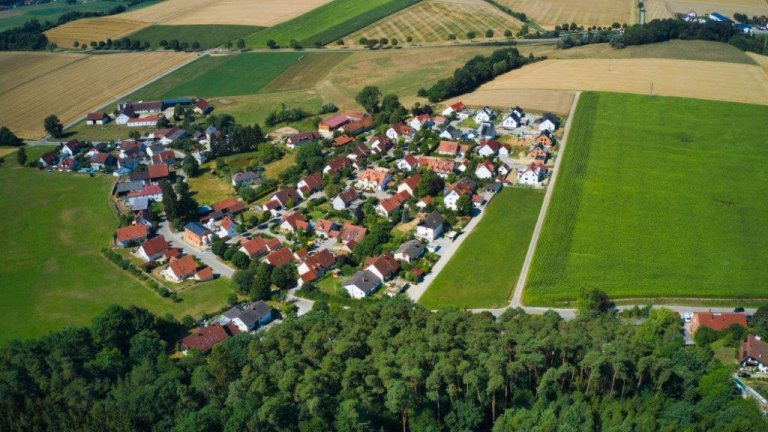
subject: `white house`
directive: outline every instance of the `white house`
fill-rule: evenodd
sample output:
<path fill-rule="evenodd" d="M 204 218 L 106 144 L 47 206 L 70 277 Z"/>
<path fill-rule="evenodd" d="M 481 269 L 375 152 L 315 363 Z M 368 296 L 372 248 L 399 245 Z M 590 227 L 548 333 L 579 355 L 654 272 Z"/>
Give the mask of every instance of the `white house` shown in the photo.
<path fill-rule="evenodd" d="M 432 115 L 426 114 L 422 114 L 414 117 L 409 123 L 410 127 L 411 127 L 415 130 L 419 130 L 423 128 L 431 127 L 434 123 L 434 121 L 431 116 Z"/>
<path fill-rule="evenodd" d="M 493 140 L 488 140 L 481 142 L 477 149 L 478 154 L 482 157 L 488 157 L 495 156 L 501 147 L 499 143 Z"/>
<path fill-rule="evenodd" d="M 475 176 L 480 179 L 489 179 L 493 177 L 495 170 L 493 164 L 487 161 L 478 164 L 475 170 Z"/>
<path fill-rule="evenodd" d="M 523 120 L 519 115 L 514 112 L 510 112 L 504 119 L 502 123 L 502 128 L 507 129 L 514 129 L 519 127 L 523 125 Z"/>
<path fill-rule="evenodd" d="M 495 113 L 490 108 L 486 106 L 481 109 L 476 113 L 474 118 L 477 125 L 481 125 L 480 124 L 489 122 L 495 118 Z"/>
<path fill-rule="evenodd" d="M 443 233 L 445 220 L 439 212 L 433 211 L 418 224 L 415 236 L 428 241 L 433 241 L 441 237 Z"/>
<path fill-rule="evenodd" d="M 382 280 L 369 270 L 366 269 L 358 272 L 342 284 L 342 286 L 348 293 L 351 298 L 359 299 L 364 298 L 374 293 L 382 284 Z"/>
<path fill-rule="evenodd" d="M 358 198 L 358 195 L 354 188 L 349 188 L 335 196 L 332 203 L 334 210 L 340 211 L 344 210 L 348 207 Z"/>
<path fill-rule="evenodd" d="M 554 132 L 557 128 L 556 124 L 550 119 L 543 119 L 539 124 L 539 131 L 542 132 L 545 130 L 547 130 L 551 132 Z"/>
<path fill-rule="evenodd" d="M 404 171 L 411 171 L 416 169 L 419 165 L 418 159 L 411 154 L 406 154 L 403 158 L 397 162 L 397 169 Z"/>
<path fill-rule="evenodd" d="M 531 163 L 530 165 L 518 171 L 518 184 L 529 185 L 536 186 L 541 184 L 545 178 L 547 173 L 546 167 L 542 167 L 542 166 L 535 163 Z"/>
<path fill-rule="evenodd" d="M 740 367 L 743 368 L 755 369 L 759 372 L 763 373 L 768 372 L 768 343 L 761 340 L 760 336 L 750 335 L 740 343 L 739 356 Z"/>
<path fill-rule="evenodd" d="M 146 261 L 153 261 L 162 257 L 164 253 L 168 248 L 168 245 L 163 235 L 159 235 L 151 239 L 143 242 L 137 251 L 137 255 Z"/>

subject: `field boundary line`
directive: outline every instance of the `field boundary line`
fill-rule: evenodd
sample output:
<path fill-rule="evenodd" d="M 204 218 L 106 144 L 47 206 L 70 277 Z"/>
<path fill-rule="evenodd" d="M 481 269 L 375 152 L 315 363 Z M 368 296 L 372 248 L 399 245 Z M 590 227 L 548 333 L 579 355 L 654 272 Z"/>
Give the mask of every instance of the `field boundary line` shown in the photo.
<path fill-rule="evenodd" d="M 84 60 L 88 58 L 88 55 L 84 55 L 83 57 L 76 60 L 72 62 L 64 64 L 49 71 L 42 75 L 35 77 L 30 78 L 24 81 L 13 87 L 9 88 L 1 93 L 0 94 L 4 94 L 9 92 L 30 82 L 42 77 L 46 75 L 57 71 L 63 68 L 68 66 L 73 65 Z"/>
<path fill-rule="evenodd" d="M 527 280 L 533 258 L 544 223 L 551 198 L 552 197 L 568 141 L 569 133 L 571 129 L 576 108 L 582 92 L 579 91 L 575 94 L 566 124 L 561 146 L 555 163 L 553 175 L 550 179 L 530 243 L 523 264 L 513 295 L 508 307 L 514 308 L 522 306 L 521 302 L 523 290 Z"/>

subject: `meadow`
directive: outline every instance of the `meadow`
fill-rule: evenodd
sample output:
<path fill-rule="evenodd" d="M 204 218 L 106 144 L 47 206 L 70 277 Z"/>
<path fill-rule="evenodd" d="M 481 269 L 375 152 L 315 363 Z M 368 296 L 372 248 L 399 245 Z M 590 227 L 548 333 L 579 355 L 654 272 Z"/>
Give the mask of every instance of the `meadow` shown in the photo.
<path fill-rule="evenodd" d="M 433 309 L 443 307 L 476 308 L 494 308 L 506 305 L 517 281 L 532 235 L 543 199 L 544 194 L 543 190 L 523 189 L 505 189 L 490 202 L 482 219 L 461 245 L 448 263 L 433 281 L 419 301 L 425 307 Z"/>
<path fill-rule="evenodd" d="M 279 46 L 288 47 L 291 40 L 295 40 L 302 46 L 309 47 L 317 44 L 325 45 L 343 38 L 359 29 L 375 22 L 415 3 L 420 0 L 335 0 L 295 18 L 250 36 L 246 40 L 249 47 L 265 47 L 268 40 L 275 40 Z"/>
<path fill-rule="evenodd" d="M 131 39 L 135 39 L 149 42 L 153 49 L 162 49 L 159 42 L 162 40 L 170 41 L 175 39 L 180 42 L 187 42 L 191 47 L 194 42 L 198 42 L 201 49 L 207 49 L 217 47 L 222 45 L 226 42 L 235 40 L 263 29 L 263 27 L 246 25 L 153 25 L 126 36 Z"/>
<path fill-rule="evenodd" d="M 96 0 L 69 5 L 60 1 L 21 7 L 0 11 L 0 31 L 19 26 L 32 19 L 36 19 L 42 23 L 45 21 L 56 22 L 61 15 L 70 12 L 101 12 L 114 8 L 117 4 L 113 1 L 108 1 Z M 141 3 L 135 6 L 135 8 L 140 8 L 149 6 L 161 0 L 157 0 L 151 2 Z"/>
<path fill-rule="evenodd" d="M 758 264 L 768 260 L 768 163 L 762 140 L 748 137 L 763 137 L 768 131 L 768 107 L 762 106 L 701 100 L 604 93 L 583 93 L 579 102 L 557 184 L 533 261 L 524 295 L 526 305 L 555 305 L 574 300 L 581 288 L 599 288 L 614 298 L 641 298 L 746 299 L 767 297 L 764 287 L 768 284 L 768 268 Z M 744 134 L 740 124 L 750 124 L 749 135 Z"/>
<path fill-rule="evenodd" d="M 48 173 L 34 169 L 18 167 L 11 155 L 0 169 L 0 211 L 14 216 L 0 219 L 0 229 L 9 235 L 0 235 L 0 280 L 4 281 L 0 294 L 0 340 L 35 337 L 65 326 L 84 325 L 111 304 L 143 306 L 158 314 L 170 313 L 179 318 L 187 314 L 195 316 L 214 311 L 225 305 L 231 288 L 227 278 L 204 283 L 184 291 L 178 304 L 160 296 L 103 257 L 99 251 L 108 246 L 118 222 L 109 200 L 109 195 L 114 179 L 110 176 L 91 177 L 84 175 Z M 34 147 L 27 149 L 30 161 L 51 147 Z"/>

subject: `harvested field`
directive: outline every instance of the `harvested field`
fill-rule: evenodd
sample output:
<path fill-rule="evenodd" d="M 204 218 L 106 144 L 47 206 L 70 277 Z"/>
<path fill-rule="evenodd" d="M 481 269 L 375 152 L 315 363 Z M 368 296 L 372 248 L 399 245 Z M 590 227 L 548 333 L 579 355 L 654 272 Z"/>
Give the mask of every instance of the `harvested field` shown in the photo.
<path fill-rule="evenodd" d="M 391 39 L 395 38 L 402 44 L 406 42 L 406 37 L 411 36 L 414 43 L 430 43 L 448 41 L 451 33 L 459 39 L 466 39 L 466 33 L 473 30 L 477 35 L 477 39 L 485 40 L 484 33 L 489 29 L 494 30 L 496 39 L 503 39 L 504 30 L 515 30 L 521 27 L 521 22 L 488 3 L 482 0 L 426 0 L 379 21 L 347 37 L 350 43 L 357 41 L 362 37 L 379 39 L 383 37 Z"/>
<path fill-rule="evenodd" d="M 0 93 L 5 92 L 24 83 L 51 72 L 57 69 L 88 57 L 86 55 L 72 54 L 51 55 L 50 53 L 36 52 L 2 52 L 0 55 Z"/>
<path fill-rule="evenodd" d="M 523 13 L 545 28 L 552 28 L 556 25 L 574 22 L 580 25 L 589 26 L 594 25 L 605 26 L 615 22 L 633 24 L 637 19 L 636 4 L 635 0 L 576 0 L 572 1 L 560 0 L 497 0 L 502 4 L 509 7 L 514 11 Z"/>
<path fill-rule="evenodd" d="M 719 0 L 715 1 L 689 0 L 651 0 L 663 4 L 665 9 L 672 15 L 676 13 L 687 13 L 690 11 L 695 11 L 700 15 L 712 12 L 718 12 L 725 16 L 731 18 L 735 12 L 744 13 L 749 16 L 755 16 L 768 15 L 768 3 L 764 0 Z"/>
<path fill-rule="evenodd" d="M 50 40 L 62 47 L 71 47 L 74 41 L 87 42 L 122 37 L 154 24 L 179 25 L 222 24 L 258 26 L 272 26 L 291 19 L 324 4 L 330 0 L 296 0 L 289 2 L 278 0 L 167 0 L 155 5 L 114 16 L 74 21 L 46 32 Z"/>
<path fill-rule="evenodd" d="M 479 91 L 521 89 L 590 90 L 686 97 L 761 104 L 768 104 L 768 78 L 761 67 L 753 65 L 684 60 L 655 59 L 585 59 L 581 60 L 547 60 L 507 73 L 480 87 Z"/>
<path fill-rule="evenodd" d="M 446 102 L 446 104 L 450 104 L 459 101 L 471 106 L 483 106 L 487 105 L 493 107 L 506 110 L 510 107 L 518 105 L 522 107 L 527 111 L 540 112 L 553 112 L 558 114 L 567 115 L 571 108 L 575 92 L 571 91 L 557 90 L 525 89 L 507 89 L 503 90 L 478 90 L 472 93 L 460 96 Z"/>
<path fill-rule="evenodd" d="M 2 100 L 14 101 L 15 109 L 0 111 L 0 124 L 6 125 L 17 134 L 25 138 L 38 138 L 44 135 L 42 126 L 43 120 L 47 115 L 56 114 L 63 123 L 70 122 L 87 111 L 95 109 L 115 97 L 147 81 L 180 63 L 194 56 L 194 54 L 178 53 L 126 53 L 86 56 L 80 60 L 54 70 L 1 93 Z M 27 76 L 26 68 L 13 68 L 13 74 Z"/>

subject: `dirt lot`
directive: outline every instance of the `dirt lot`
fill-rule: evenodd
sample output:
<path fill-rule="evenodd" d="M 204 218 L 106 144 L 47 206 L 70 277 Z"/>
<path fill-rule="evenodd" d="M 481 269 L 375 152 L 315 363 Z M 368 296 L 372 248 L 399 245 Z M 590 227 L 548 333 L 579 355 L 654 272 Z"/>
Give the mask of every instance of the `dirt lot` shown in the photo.
<path fill-rule="evenodd" d="M 518 89 L 591 90 L 674 96 L 762 104 L 768 104 L 768 77 L 760 66 L 719 62 L 660 59 L 585 59 L 581 60 L 547 60 L 507 73 L 480 87 L 479 92 L 496 91 L 500 92 Z M 724 80 L 724 75 L 730 79 Z"/>
<path fill-rule="evenodd" d="M 21 137 L 34 139 L 45 135 L 42 126 L 45 117 L 55 113 L 64 124 L 71 121 L 88 111 L 96 109 L 109 100 L 136 87 L 178 64 L 194 56 L 186 53 L 126 53 L 88 56 L 33 78 L 0 93 L 2 100 L 13 101 L 14 109 L 0 110 L 0 124 L 7 126 Z M 13 68 L 11 75 L 17 75 L 16 82 L 24 81 L 19 77 L 26 77 L 36 69 L 32 68 Z M 52 57 L 59 57 L 59 54 L 46 54 Z M 4 59 L 6 54 L 1 54 L 0 59 Z"/>

